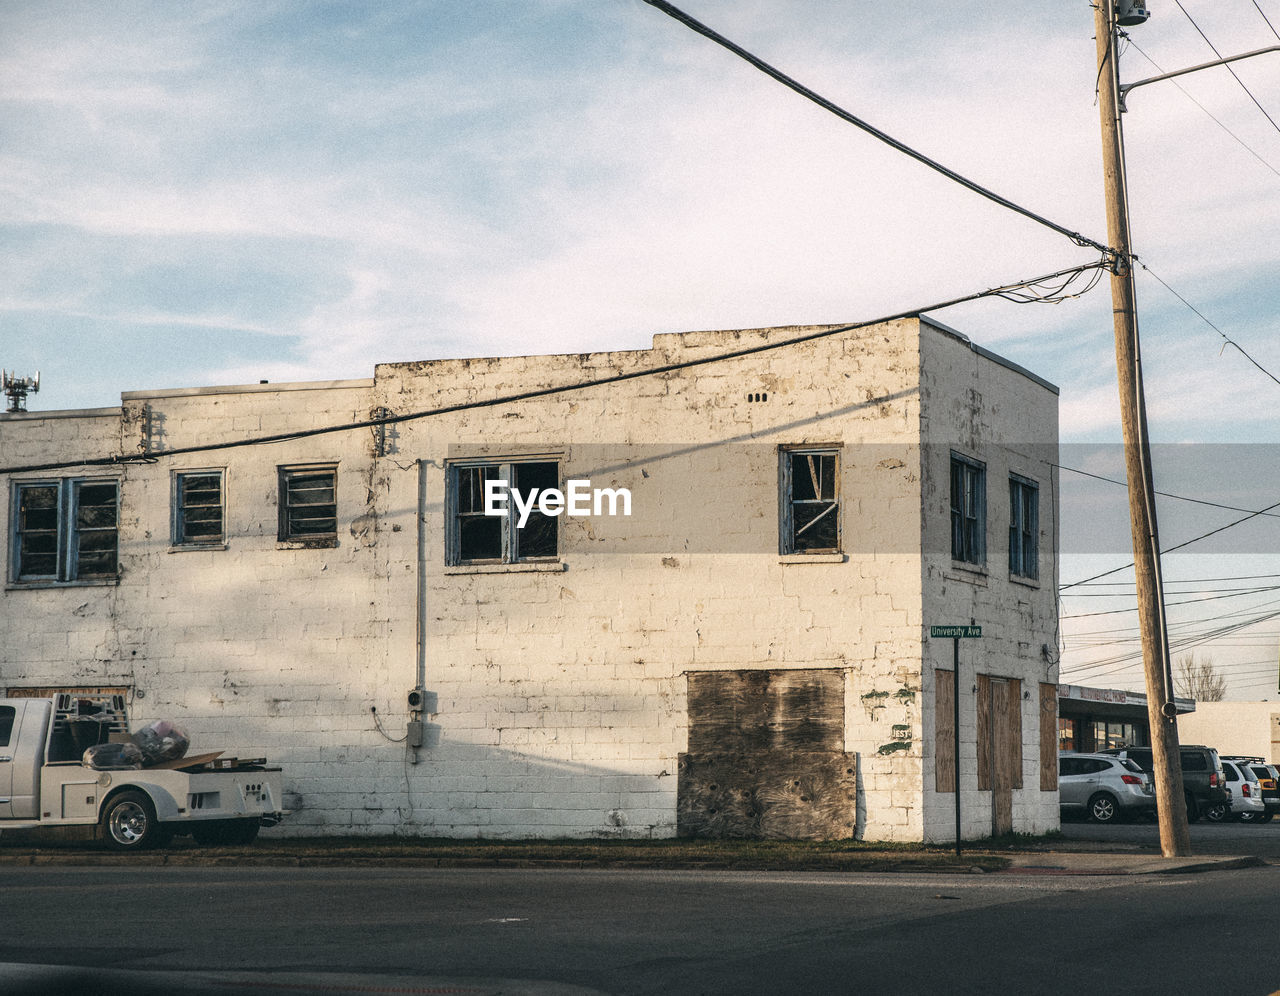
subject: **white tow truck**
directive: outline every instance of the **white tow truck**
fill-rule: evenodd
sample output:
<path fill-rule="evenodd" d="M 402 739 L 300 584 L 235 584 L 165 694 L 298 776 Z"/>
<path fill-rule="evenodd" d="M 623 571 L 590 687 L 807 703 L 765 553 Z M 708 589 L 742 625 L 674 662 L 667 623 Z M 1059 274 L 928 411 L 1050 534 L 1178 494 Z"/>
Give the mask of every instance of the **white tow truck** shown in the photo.
<path fill-rule="evenodd" d="M 267 766 L 266 759 L 225 758 L 222 752 L 180 758 L 141 768 L 100 770 L 86 766 L 81 759 L 87 747 L 129 738 L 126 704 L 123 695 L 62 693 L 43 698 L 0 698 L 0 831 L 41 827 L 99 826 L 104 843 L 117 850 L 136 851 L 164 845 L 175 835 L 190 833 L 199 844 L 246 844 L 253 841 L 262 825 L 273 825 L 283 818 L 281 768 Z"/>

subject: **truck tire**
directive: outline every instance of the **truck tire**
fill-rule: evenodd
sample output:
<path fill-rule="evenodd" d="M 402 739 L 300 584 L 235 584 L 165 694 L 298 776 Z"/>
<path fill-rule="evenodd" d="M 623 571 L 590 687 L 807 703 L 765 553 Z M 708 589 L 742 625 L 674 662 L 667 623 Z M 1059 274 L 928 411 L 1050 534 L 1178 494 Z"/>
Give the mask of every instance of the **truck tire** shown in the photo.
<path fill-rule="evenodd" d="M 102 812 L 100 823 L 103 839 L 110 849 L 126 851 L 138 851 L 151 849 L 165 843 L 170 836 L 158 821 L 150 798 L 143 791 L 129 790 L 120 793 L 109 800 Z"/>
<path fill-rule="evenodd" d="M 196 843 L 205 846 L 241 846 L 250 844 L 256 839 L 260 826 L 260 819 L 255 818 L 232 819 L 196 822 L 191 825 L 191 833 Z"/>

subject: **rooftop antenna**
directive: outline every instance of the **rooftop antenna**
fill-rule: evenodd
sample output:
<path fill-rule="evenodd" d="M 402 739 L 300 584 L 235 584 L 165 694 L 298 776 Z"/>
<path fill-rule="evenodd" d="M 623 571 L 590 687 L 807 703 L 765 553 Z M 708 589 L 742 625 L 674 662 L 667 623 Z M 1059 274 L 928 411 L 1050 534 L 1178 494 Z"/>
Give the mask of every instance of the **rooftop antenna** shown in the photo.
<path fill-rule="evenodd" d="M 39 391 L 40 376 L 38 371 L 34 378 L 28 377 L 18 377 L 16 372 L 0 371 L 2 375 L 3 391 L 9 399 L 8 413 L 18 413 L 27 411 L 26 400 L 29 393 L 35 393 Z"/>

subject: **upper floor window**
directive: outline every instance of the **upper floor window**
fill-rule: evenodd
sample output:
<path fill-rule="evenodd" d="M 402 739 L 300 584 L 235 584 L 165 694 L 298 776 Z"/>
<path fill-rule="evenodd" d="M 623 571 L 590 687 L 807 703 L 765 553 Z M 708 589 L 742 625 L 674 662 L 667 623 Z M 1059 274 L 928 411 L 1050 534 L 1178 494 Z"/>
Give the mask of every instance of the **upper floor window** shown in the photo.
<path fill-rule="evenodd" d="M 118 576 L 118 526 L 119 482 L 114 480 L 61 479 L 54 481 L 14 484 L 12 535 L 12 577 L 17 582 L 45 582 L 58 583 L 113 579 Z"/>
<path fill-rule="evenodd" d="M 952 451 L 950 468 L 951 536 L 952 560 L 979 566 L 986 564 L 985 534 L 986 517 L 985 464 Z"/>
<path fill-rule="evenodd" d="M 1009 482 L 1010 505 L 1009 548 L 1009 574 L 1033 580 L 1038 578 L 1038 484 L 1028 479 L 1011 474 Z"/>
<path fill-rule="evenodd" d="M 831 448 L 818 449 L 790 449 L 782 451 L 782 545 L 784 554 L 835 553 L 841 550 L 839 503 L 839 450 Z"/>
<path fill-rule="evenodd" d="M 173 476 L 173 530 L 172 541 L 175 546 L 196 546 L 219 545 L 225 541 L 225 527 L 224 470 L 207 470 L 176 472 Z"/>
<path fill-rule="evenodd" d="M 279 541 L 284 542 L 304 543 L 320 546 L 337 546 L 336 464 L 279 468 Z"/>
<path fill-rule="evenodd" d="M 554 560 L 558 555 L 558 508 L 534 501 L 544 491 L 560 489 L 558 461 L 539 460 L 515 461 L 510 460 L 451 464 L 448 469 L 448 561 L 452 564 L 507 563 L 536 560 Z M 519 505 L 512 495 L 513 490 L 519 494 Z"/>

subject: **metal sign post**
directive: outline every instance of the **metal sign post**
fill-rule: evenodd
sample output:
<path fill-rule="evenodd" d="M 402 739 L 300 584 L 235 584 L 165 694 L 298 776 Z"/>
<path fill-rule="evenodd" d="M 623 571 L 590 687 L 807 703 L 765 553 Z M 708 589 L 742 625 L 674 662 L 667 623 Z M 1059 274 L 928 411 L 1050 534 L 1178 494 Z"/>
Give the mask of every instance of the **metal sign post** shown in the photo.
<path fill-rule="evenodd" d="M 968 625 L 966 626 L 930 626 L 930 638 L 951 638 L 953 642 L 953 728 L 954 746 L 953 750 L 955 809 L 955 852 L 958 859 L 962 855 L 960 770 L 960 664 L 959 647 L 961 638 L 982 638 L 981 626 Z"/>

